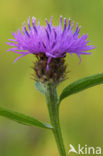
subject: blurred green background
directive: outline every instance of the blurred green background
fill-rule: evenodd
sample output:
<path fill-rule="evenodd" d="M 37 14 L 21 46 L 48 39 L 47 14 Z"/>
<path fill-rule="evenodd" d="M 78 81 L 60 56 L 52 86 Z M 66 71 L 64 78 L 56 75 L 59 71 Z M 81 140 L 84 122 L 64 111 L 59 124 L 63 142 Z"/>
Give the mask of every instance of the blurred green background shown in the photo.
<path fill-rule="evenodd" d="M 103 72 L 103 0 L 28 0 L 0 0 L 0 106 L 4 106 L 13 110 L 31 115 L 43 121 L 49 121 L 48 111 L 47 110 L 44 97 L 35 89 L 34 82 L 31 78 L 31 75 L 33 71 L 31 67 L 35 59 L 33 55 L 26 56 L 13 64 L 14 60 L 18 55 L 11 52 L 8 53 L 6 52 L 9 47 L 5 42 L 7 42 L 8 38 L 12 38 L 11 31 L 17 31 L 18 27 L 20 28 L 24 20 L 27 20 L 28 16 L 35 16 L 37 20 L 41 19 L 41 24 L 45 24 L 45 18 L 51 19 L 49 18 L 53 15 L 53 24 L 59 24 L 59 16 L 63 14 L 63 17 L 69 18 L 70 17 L 81 25 L 82 25 L 81 34 L 88 33 L 91 44 L 95 45 L 96 49 L 92 51 L 92 56 L 82 56 L 82 61 L 79 65 L 79 59 L 74 54 L 74 57 L 68 56 L 67 60 L 68 66 L 70 71 L 68 80 L 64 81 L 59 87 L 58 90 L 59 94 L 63 88 L 68 84 L 73 81 L 88 75 L 96 73 Z M 61 125 L 66 149 L 68 153 L 69 148 L 69 144 L 73 144 L 76 149 L 78 144 L 92 146 L 102 146 L 103 144 L 103 84 L 82 92 L 78 94 L 72 96 L 64 100 L 61 105 L 60 112 Z M 59 156 L 55 142 L 52 134 L 49 130 L 41 129 L 34 127 L 29 127 L 21 125 L 7 119 L 0 117 L 0 156 Z"/>

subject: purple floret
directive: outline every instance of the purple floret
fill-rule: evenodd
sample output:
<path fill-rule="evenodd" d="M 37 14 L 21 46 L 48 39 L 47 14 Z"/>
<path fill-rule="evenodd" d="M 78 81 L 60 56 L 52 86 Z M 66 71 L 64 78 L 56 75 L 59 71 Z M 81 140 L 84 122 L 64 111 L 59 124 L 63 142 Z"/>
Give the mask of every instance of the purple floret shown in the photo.
<path fill-rule="evenodd" d="M 12 33 L 15 39 L 8 39 L 13 42 L 8 42 L 7 44 L 12 46 L 14 47 L 10 49 L 7 51 L 12 51 L 16 53 L 21 54 L 15 61 L 24 56 L 29 54 L 33 54 L 37 55 L 38 54 L 43 53 L 47 56 L 48 60 L 48 63 L 46 64 L 49 64 L 52 58 L 60 58 L 65 56 L 67 52 L 68 53 L 70 54 L 75 53 L 80 59 L 80 55 L 87 55 L 91 53 L 87 52 L 88 51 L 95 48 L 91 45 L 87 45 L 89 41 L 87 41 L 88 34 L 85 34 L 80 37 L 79 36 L 80 26 L 77 25 L 75 31 L 72 30 L 75 22 L 71 23 L 71 19 L 67 22 L 66 18 L 64 18 L 64 26 L 62 29 L 62 17 L 60 17 L 60 24 L 57 26 L 53 26 L 52 23 L 52 16 L 50 22 L 50 24 L 46 18 L 46 21 L 47 25 L 45 26 L 41 26 L 39 20 L 37 25 L 36 22 L 36 20 L 33 16 L 32 21 L 32 25 L 30 25 L 30 18 L 28 18 L 28 31 L 24 23 L 22 27 L 22 33 L 19 28 L 17 32 L 18 33 Z"/>

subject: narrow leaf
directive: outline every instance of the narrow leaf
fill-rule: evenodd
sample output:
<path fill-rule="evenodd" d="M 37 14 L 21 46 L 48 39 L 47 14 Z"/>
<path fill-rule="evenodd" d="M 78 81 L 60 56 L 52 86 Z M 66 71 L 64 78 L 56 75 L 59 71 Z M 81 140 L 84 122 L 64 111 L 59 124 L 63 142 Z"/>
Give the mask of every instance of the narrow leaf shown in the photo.
<path fill-rule="evenodd" d="M 72 83 L 65 88 L 62 92 L 60 96 L 60 101 L 67 97 L 71 95 L 79 92 L 84 90 L 85 89 L 98 85 L 103 83 L 103 73 L 99 73 L 101 74 L 96 74 L 91 76 L 85 77 Z"/>
<path fill-rule="evenodd" d="M 35 86 L 37 90 L 43 94 L 45 94 L 45 89 L 44 85 L 38 82 L 35 82 Z"/>
<path fill-rule="evenodd" d="M 37 126 L 43 128 L 51 129 L 53 127 L 47 123 L 44 123 L 32 117 L 25 115 L 21 113 L 15 112 L 4 108 L 0 107 L 0 116 L 3 116 L 15 121 L 22 124 L 30 126 Z"/>

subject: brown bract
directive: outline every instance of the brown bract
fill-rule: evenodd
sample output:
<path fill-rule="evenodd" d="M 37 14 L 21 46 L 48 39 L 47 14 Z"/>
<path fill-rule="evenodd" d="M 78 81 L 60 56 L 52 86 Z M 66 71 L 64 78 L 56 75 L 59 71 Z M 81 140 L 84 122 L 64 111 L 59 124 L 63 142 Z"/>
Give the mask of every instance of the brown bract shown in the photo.
<path fill-rule="evenodd" d="M 48 59 L 45 54 L 41 53 L 37 55 L 35 56 L 37 56 L 37 60 L 34 65 L 34 68 L 36 76 L 36 80 L 43 83 L 47 82 L 47 83 L 51 82 L 55 83 L 59 83 L 59 82 L 63 81 L 63 80 L 65 76 L 66 67 L 64 58 L 52 58 L 49 64 L 49 68 L 47 71 L 47 63 Z"/>

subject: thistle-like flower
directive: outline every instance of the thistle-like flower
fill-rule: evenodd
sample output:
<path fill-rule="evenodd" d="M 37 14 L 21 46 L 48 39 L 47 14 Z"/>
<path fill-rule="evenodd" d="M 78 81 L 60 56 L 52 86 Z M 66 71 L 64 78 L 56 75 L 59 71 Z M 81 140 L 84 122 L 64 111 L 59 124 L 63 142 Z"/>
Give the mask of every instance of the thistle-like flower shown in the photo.
<path fill-rule="evenodd" d="M 45 26 L 41 26 L 39 20 L 37 25 L 36 20 L 33 16 L 32 21 L 32 27 L 30 23 L 30 18 L 28 18 L 28 31 L 25 25 L 25 21 L 22 27 L 22 32 L 18 29 L 17 33 L 11 33 L 14 37 L 14 39 L 8 39 L 13 42 L 8 42 L 9 46 L 10 45 L 14 47 L 10 49 L 7 51 L 12 51 L 21 55 L 17 58 L 16 58 L 15 62 L 20 58 L 26 55 L 30 54 L 34 54 L 36 55 L 38 60 L 35 64 L 34 68 L 36 73 L 37 79 L 38 80 L 42 82 L 47 82 L 52 80 L 53 82 L 57 83 L 63 80 L 65 73 L 66 68 L 64 59 L 67 53 L 71 54 L 74 53 L 81 59 L 80 55 L 87 55 L 91 53 L 85 51 L 87 51 L 95 48 L 91 45 L 87 45 L 89 41 L 87 41 L 88 34 L 85 34 L 80 37 L 79 36 L 80 26 L 77 25 L 75 31 L 73 31 L 74 22 L 72 23 L 71 24 L 71 19 L 68 20 L 68 24 L 66 18 L 64 18 L 64 26 L 62 29 L 62 17 L 60 17 L 60 24 L 57 26 L 52 25 L 52 16 L 49 23 L 47 19 L 46 20 L 47 25 Z"/>

